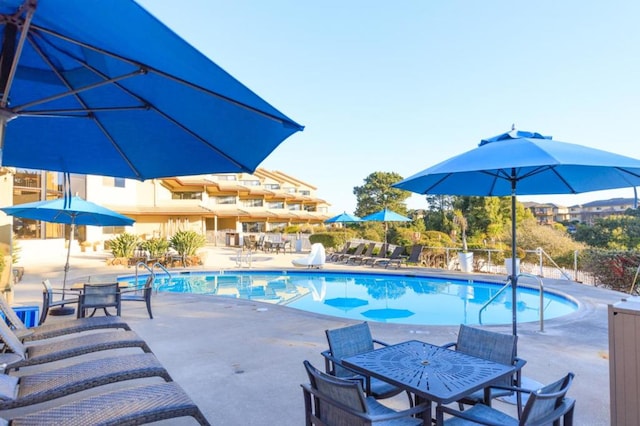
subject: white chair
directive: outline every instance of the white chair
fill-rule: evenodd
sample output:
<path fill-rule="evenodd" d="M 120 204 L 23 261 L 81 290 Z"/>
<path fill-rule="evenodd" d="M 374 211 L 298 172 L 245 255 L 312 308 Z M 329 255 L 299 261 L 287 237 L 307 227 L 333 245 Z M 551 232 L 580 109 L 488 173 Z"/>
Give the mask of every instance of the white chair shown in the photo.
<path fill-rule="evenodd" d="M 301 258 L 293 259 L 292 262 L 294 266 L 312 268 L 318 268 L 322 267 L 325 263 L 326 257 L 324 246 L 320 243 L 315 243 L 311 245 L 311 250 L 308 256 Z"/>

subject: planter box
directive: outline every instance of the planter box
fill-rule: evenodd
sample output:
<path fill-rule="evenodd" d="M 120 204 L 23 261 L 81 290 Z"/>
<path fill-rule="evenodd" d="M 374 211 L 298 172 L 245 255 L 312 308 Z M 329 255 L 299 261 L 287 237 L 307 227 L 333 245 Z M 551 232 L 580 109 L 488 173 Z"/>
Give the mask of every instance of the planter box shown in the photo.
<path fill-rule="evenodd" d="M 462 272 L 473 272 L 473 252 L 460 252 L 458 253 L 460 268 Z"/>
<path fill-rule="evenodd" d="M 512 275 L 512 259 L 507 257 L 504 261 L 506 270 L 507 271 L 507 275 Z M 520 259 L 516 259 L 516 262 L 515 275 L 519 275 L 520 273 Z"/>

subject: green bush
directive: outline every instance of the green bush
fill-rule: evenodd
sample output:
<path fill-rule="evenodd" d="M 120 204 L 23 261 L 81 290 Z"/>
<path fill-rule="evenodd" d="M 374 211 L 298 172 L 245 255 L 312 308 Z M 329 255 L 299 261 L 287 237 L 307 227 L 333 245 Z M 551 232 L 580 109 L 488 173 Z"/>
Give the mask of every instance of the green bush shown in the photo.
<path fill-rule="evenodd" d="M 318 233 L 310 235 L 309 238 L 310 243 L 320 243 L 327 249 L 331 248 L 335 249 L 343 246 L 345 242 L 345 238 L 343 233 L 332 232 L 330 233 Z"/>
<path fill-rule="evenodd" d="M 197 250 L 205 246 L 206 244 L 206 240 L 204 236 L 193 231 L 178 231 L 170 240 L 170 246 L 176 250 L 180 256 L 195 256 Z"/>
<path fill-rule="evenodd" d="M 640 260 L 640 252 L 636 251 L 621 251 L 594 249 L 590 249 L 584 251 L 581 255 L 580 261 L 581 269 L 592 274 L 596 279 L 596 285 L 619 291 L 628 293 L 631 289 Z M 633 293 L 639 294 L 637 281 Z"/>
<path fill-rule="evenodd" d="M 117 258 L 125 257 L 126 258 L 133 257 L 134 250 L 137 248 L 140 242 L 140 238 L 136 235 L 127 233 L 123 233 L 114 238 L 109 241 L 109 246 L 114 257 Z"/>
<path fill-rule="evenodd" d="M 154 239 L 147 240 L 141 243 L 141 248 L 148 251 L 151 258 L 159 258 L 163 256 L 167 251 L 170 246 L 170 242 L 168 240 L 160 238 L 152 238 Z"/>

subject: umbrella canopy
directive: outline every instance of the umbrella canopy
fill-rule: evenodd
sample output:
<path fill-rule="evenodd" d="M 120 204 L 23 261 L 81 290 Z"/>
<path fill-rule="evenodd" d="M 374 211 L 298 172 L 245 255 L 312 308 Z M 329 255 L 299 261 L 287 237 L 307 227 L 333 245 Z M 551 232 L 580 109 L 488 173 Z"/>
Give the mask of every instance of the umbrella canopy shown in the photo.
<path fill-rule="evenodd" d="M 360 222 L 361 220 L 359 217 L 351 215 L 345 212 L 343 212 L 343 213 L 326 220 L 325 219 L 325 223 L 347 223 Z"/>
<path fill-rule="evenodd" d="M 183 40 L 132 0 L 87 3 L 81 0 L 1 0 L 0 6 L 0 142 L 2 149 L 2 165 L 74 173 L 103 175 L 139 179 L 225 172 L 252 172 L 284 139 L 304 128 L 273 107 Z"/>
<path fill-rule="evenodd" d="M 368 221 L 380 222 L 384 222 L 384 241 L 385 247 L 387 244 L 387 240 L 388 222 L 404 222 L 411 221 L 411 219 L 393 211 L 388 209 L 385 207 L 384 209 L 361 218 L 361 221 L 365 222 Z"/>
<path fill-rule="evenodd" d="M 591 191 L 640 186 L 640 160 L 570 143 L 555 141 L 549 136 L 513 129 L 509 132 L 482 140 L 478 147 L 426 169 L 393 185 L 394 187 L 422 194 L 481 196 L 511 196 L 512 218 L 512 258 L 516 258 L 516 236 L 515 207 L 517 194 L 526 195 L 549 194 L 573 194 Z M 517 275 L 512 267 L 510 274 L 514 302 L 517 294 Z M 517 336 L 517 315 L 514 303 L 513 316 L 513 334 Z"/>
<path fill-rule="evenodd" d="M 71 230 L 70 239 L 73 238 L 73 228 L 77 225 L 108 226 L 129 226 L 133 224 L 134 220 L 118 213 L 76 196 L 69 198 L 63 198 L 46 201 L 29 203 L 8 207 L 0 208 L 5 213 L 17 217 L 35 220 L 40 220 L 48 222 L 67 224 L 71 225 Z M 69 268 L 69 262 L 71 246 L 70 240 L 68 248 L 64 272 L 63 287 L 63 292 L 66 288 L 66 281 Z"/>

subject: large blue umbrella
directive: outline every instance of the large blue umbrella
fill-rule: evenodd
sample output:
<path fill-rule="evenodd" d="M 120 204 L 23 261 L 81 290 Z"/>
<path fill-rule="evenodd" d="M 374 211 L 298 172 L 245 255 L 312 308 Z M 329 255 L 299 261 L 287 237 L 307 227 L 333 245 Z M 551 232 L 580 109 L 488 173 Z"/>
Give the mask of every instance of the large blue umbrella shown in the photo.
<path fill-rule="evenodd" d="M 428 168 L 393 185 L 398 188 L 422 194 L 462 195 L 467 196 L 511 196 L 512 220 L 512 259 L 516 259 L 516 224 L 515 213 L 516 195 L 557 194 L 573 194 L 591 191 L 640 186 L 640 160 L 579 145 L 556 141 L 549 137 L 534 132 L 518 131 L 513 128 L 510 132 L 482 140 L 478 147 Z M 510 273 L 513 300 L 516 301 L 517 277 L 513 266 Z M 512 323 L 513 335 L 517 335 L 517 315 L 514 302 Z"/>
<path fill-rule="evenodd" d="M 108 226 L 129 226 L 133 224 L 134 220 L 121 214 L 78 197 L 74 197 L 22 204 L 9 207 L 0 208 L 6 214 L 21 218 L 72 225 L 64 272 L 63 287 L 63 294 L 66 288 L 66 281 L 69 268 L 69 263 L 71 244 L 71 238 L 73 238 L 74 228 L 77 225 Z M 73 313 L 68 310 L 64 313 Z"/>
<path fill-rule="evenodd" d="M 83 0 L 0 0 L 0 146 L 2 150 L 2 165 L 64 172 L 113 176 L 143 180 L 151 178 L 225 172 L 252 172 L 284 139 L 304 128 L 266 102 L 182 39 L 132 0 L 87 2 Z"/>

